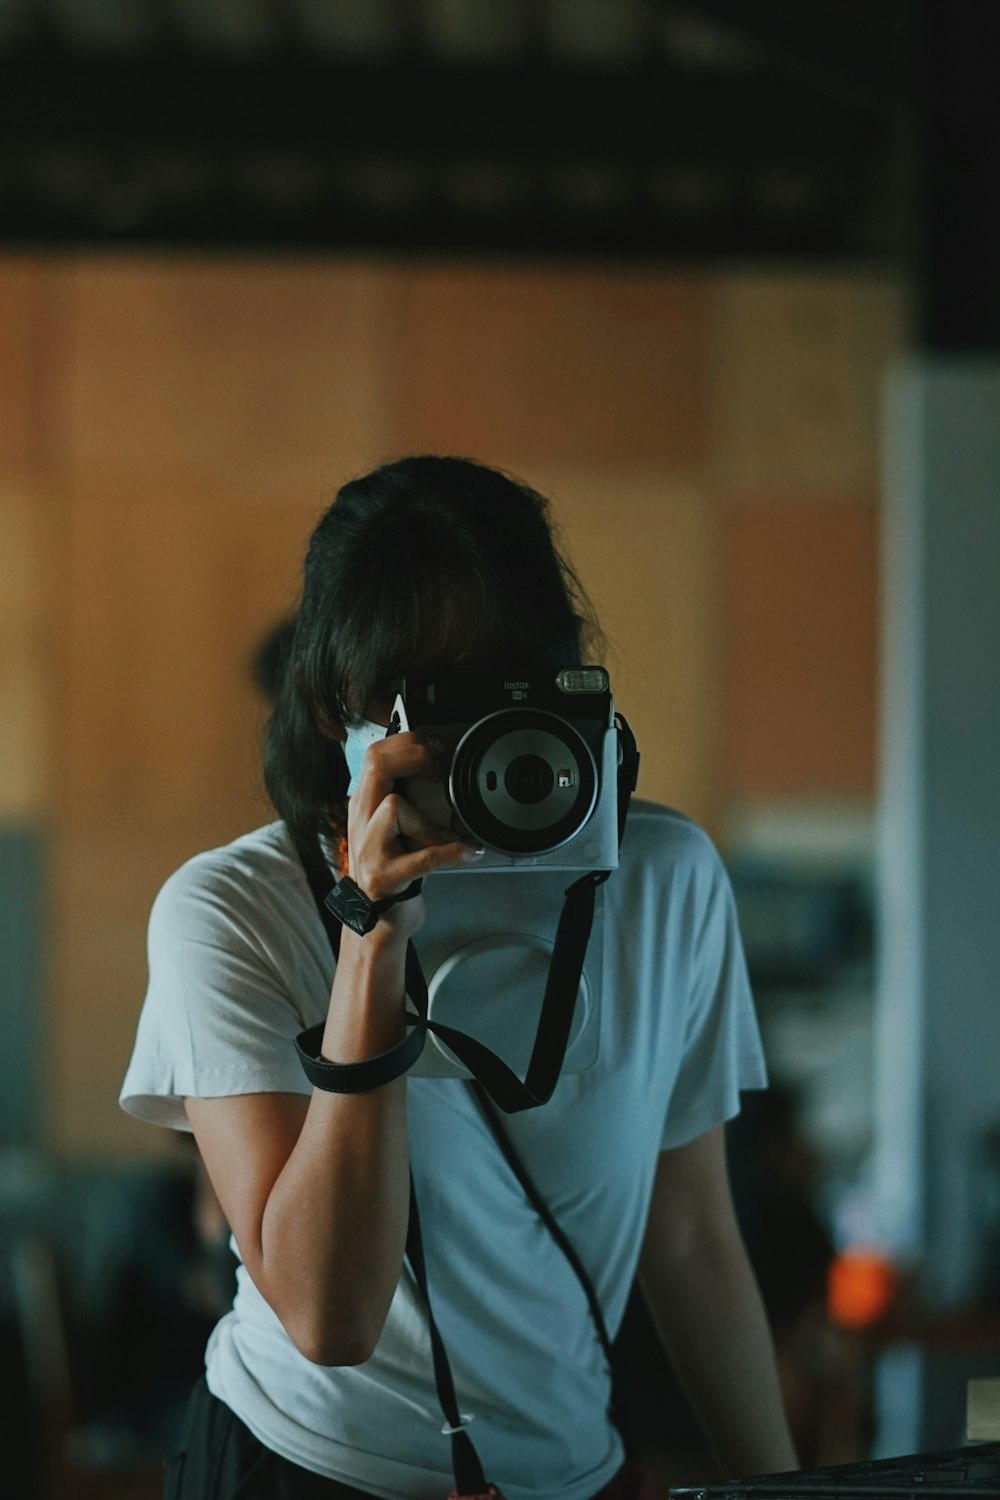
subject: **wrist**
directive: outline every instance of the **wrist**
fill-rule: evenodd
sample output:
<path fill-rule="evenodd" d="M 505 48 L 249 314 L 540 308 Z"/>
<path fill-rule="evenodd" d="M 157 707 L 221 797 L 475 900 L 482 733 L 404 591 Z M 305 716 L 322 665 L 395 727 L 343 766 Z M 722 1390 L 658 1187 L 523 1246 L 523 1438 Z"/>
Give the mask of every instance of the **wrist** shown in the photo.
<path fill-rule="evenodd" d="M 384 897 L 374 898 L 349 875 L 343 875 L 325 897 L 325 906 L 341 924 L 360 935 L 365 936 L 375 928 L 379 921 L 398 906 L 420 897 L 422 886 L 421 878 L 415 879 L 403 890 Z"/>
<path fill-rule="evenodd" d="M 328 1027 L 335 1030 L 349 1024 L 348 1017 L 354 1018 L 354 1024 L 367 1025 L 376 1024 L 381 1032 L 384 1027 L 402 1027 L 406 1004 L 405 985 L 407 936 L 382 930 L 385 924 L 381 924 L 363 937 L 347 929 L 342 930 L 340 950 L 332 988 Z"/>
<path fill-rule="evenodd" d="M 346 963 L 354 970 L 384 969 L 389 966 L 398 964 L 401 972 L 405 967 L 406 952 L 410 934 L 407 930 L 401 930 L 390 920 L 382 918 L 368 934 L 360 935 L 347 927 L 342 928 L 339 963 Z"/>
<path fill-rule="evenodd" d="M 330 1062 L 347 1063 L 369 1058 L 396 1044 L 406 1033 L 405 975 L 406 941 L 373 931 L 363 937 L 344 929 L 322 1039 L 321 1057 Z"/>

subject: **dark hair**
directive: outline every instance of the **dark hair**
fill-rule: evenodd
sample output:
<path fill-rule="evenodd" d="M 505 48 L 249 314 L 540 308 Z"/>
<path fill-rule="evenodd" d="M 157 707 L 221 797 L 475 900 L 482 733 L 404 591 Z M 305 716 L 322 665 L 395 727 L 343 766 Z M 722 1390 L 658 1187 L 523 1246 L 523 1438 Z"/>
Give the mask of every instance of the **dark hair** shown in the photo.
<path fill-rule="evenodd" d="M 266 634 L 258 643 L 253 653 L 250 665 L 252 681 L 270 706 L 274 704 L 279 695 L 291 649 L 295 627 L 295 617 L 288 617 L 272 626 Z"/>
<path fill-rule="evenodd" d="M 490 467 L 459 457 L 420 456 L 400 459 L 344 485 L 315 528 L 306 555 L 302 596 L 283 680 L 268 725 L 264 747 L 264 778 L 269 797 L 300 850 L 313 851 L 317 834 L 342 833 L 348 775 L 341 743 L 345 722 L 374 702 L 390 702 L 407 670 L 438 665 L 494 664 L 513 669 L 582 663 L 603 640 L 595 615 L 575 574 L 556 546 L 545 500 L 531 488 Z"/>

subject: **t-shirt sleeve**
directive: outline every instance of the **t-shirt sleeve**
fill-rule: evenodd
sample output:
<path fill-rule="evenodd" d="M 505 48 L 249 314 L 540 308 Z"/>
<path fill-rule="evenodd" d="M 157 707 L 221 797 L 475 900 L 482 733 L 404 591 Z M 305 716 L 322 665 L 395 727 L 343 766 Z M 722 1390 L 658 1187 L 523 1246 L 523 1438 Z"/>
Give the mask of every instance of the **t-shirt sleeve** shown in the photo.
<path fill-rule="evenodd" d="M 251 895 L 241 881 L 210 855 L 197 856 L 169 878 L 154 902 L 148 928 L 148 987 L 139 1020 L 135 1044 L 120 1096 L 121 1107 L 138 1118 L 179 1129 L 189 1128 L 182 1101 L 186 1096 L 207 1097 L 262 1092 L 311 1092 L 295 1052 L 294 1039 L 305 1023 L 260 938 Z"/>
<path fill-rule="evenodd" d="M 681 1062 L 672 1091 L 661 1141 L 661 1150 L 679 1146 L 740 1113 L 740 1091 L 767 1088 L 767 1072 L 731 885 L 721 858 L 708 836 L 699 830 L 698 851 L 687 991 L 687 1008 Z"/>

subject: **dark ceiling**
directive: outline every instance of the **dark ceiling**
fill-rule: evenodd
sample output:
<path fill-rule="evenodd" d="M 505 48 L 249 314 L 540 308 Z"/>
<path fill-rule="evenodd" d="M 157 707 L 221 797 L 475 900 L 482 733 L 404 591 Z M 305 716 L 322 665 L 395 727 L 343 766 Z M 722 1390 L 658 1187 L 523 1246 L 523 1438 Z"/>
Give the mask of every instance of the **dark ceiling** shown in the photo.
<path fill-rule="evenodd" d="M 705 258 L 888 259 L 903 248 L 912 124 L 907 95 L 907 0 L 0 0 L 0 244 L 150 245 Z"/>

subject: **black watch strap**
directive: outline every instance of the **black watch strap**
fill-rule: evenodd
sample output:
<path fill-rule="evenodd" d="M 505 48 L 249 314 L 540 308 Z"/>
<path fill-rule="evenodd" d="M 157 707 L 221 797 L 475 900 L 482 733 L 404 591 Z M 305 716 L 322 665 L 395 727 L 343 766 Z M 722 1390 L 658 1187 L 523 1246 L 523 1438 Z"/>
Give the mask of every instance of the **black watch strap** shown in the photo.
<path fill-rule="evenodd" d="M 374 928 L 383 913 L 400 902 L 414 898 L 421 892 L 422 880 L 415 880 L 402 893 L 377 901 L 372 901 L 350 877 L 344 876 L 333 887 L 325 898 L 325 906 L 339 921 L 359 935 L 364 936 Z"/>

